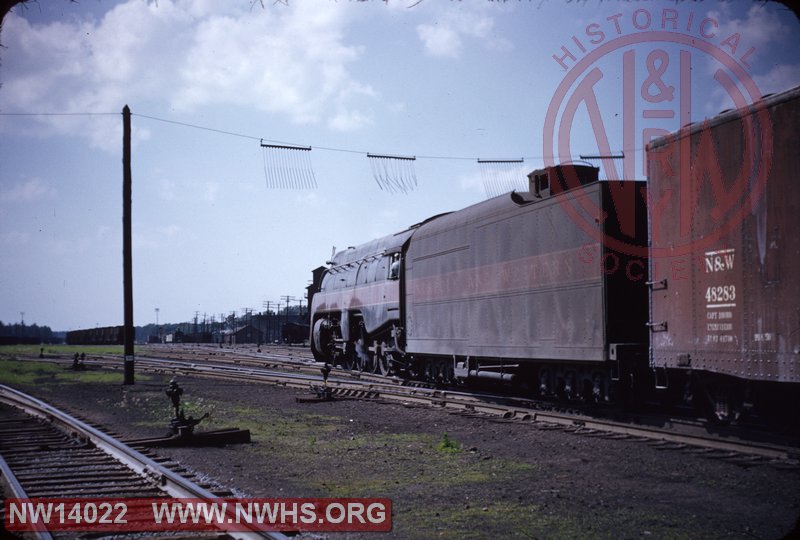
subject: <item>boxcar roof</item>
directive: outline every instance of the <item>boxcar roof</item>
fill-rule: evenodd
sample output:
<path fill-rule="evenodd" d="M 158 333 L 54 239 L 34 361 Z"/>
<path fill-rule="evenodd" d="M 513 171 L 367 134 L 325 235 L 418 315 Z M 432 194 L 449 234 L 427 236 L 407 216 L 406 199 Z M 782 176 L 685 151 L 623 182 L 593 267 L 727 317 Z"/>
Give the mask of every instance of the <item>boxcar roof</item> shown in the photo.
<path fill-rule="evenodd" d="M 775 94 L 768 94 L 758 101 L 750 105 L 738 109 L 726 110 L 709 120 L 709 127 L 713 127 L 728 122 L 737 120 L 747 115 L 751 115 L 765 108 L 770 108 L 780 103 L 800 98 L 800 85 L 791 89 Z M 653 140 L 646 145 L 647 151 L 666 145 L 671 141 L 697 133 L 704 128 L 705 121 L 701 121 L 688 124 L 676 131 Z"/>

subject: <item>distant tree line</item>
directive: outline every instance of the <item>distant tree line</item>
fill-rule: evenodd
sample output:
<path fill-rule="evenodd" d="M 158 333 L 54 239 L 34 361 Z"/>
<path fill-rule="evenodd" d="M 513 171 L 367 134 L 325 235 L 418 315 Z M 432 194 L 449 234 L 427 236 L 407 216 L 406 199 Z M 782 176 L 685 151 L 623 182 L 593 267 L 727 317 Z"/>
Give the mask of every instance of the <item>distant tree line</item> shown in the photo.
<path fill-rule="evenodd" d="M 46 326 L 39 326 L 35 324 L 30 325 L 26 325 L 23 323 L 5 324 L 0 320 L 0 336 L 9 337 L 14 337 L 37 338 L 43 341 L 48 341 L 53 337 L 53 333 L 50 327 Z"/>

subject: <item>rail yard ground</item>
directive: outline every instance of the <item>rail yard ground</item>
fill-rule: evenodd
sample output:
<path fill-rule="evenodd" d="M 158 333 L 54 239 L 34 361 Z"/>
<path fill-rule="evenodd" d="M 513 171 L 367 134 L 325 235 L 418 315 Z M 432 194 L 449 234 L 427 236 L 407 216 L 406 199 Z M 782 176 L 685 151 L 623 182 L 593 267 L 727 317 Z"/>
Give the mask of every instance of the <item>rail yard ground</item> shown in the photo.
<path fill-rule="evenodd" d="M 750 466 L 683 451 L 656 448 L 651 444 L 586 436 L 483 417 L 469 417 L 433 409 L 378 402 L 340 399 L 332 402 L 298 403 L 295 398 L 309 396 L 307 392 L 260 384 L 236 383 L 181 376 L 187 415 L 211 414 L 199 427 L 206 429 L 237 426 L 251 430 L 253 443 L 217 448 L 157 449 L 158 454 L 170 458 L 244 497 L 388 497 L 393 501 L 393 538 L 784 538 L 797 531 L 800 508 L 800 470 L 760 464 Z M 164 391 L 172 374 L 137 374 L 137 385 L 121 386 L 122 373 L 95 369 L 77 372 L 33 359 L 17 360 L 14 353 L 0 349 L 0 382 L 33 394 L 129 438 L 163 436 L 172 412 Z"/>

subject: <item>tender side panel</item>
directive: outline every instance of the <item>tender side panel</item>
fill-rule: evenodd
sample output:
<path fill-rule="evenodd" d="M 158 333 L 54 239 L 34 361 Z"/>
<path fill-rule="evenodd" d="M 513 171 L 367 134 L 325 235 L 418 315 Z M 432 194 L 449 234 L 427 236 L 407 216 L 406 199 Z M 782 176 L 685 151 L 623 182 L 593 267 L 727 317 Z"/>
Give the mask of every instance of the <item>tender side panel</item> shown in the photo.
<path fill-rule="evenodd" d="M 757 108 L 753 112 L 730 113 L 692 131 L 691 136 L 675 137 L 659 142 L 649 151 L 651 208 L 652 281 L 666 280 L 666 289 L 656 283 L 651 294 L 652 353 L 651 362 L 658 367 L 704 370 L 754 380 L 800 382 L 800 185 L 800 157 L 796 145 L 796 130 L 800 123 L 800 92 L 795 90 L 768 99 L 766 110 Z M 764 148 L 769 172 L 764 183 L 753 174 L 754 161 Z M 681 175 L 680 154 L 691 151 L 691 170 Z M 757 131 L 758 123 L 766 117 L 771 125 L 771 137 Z M 680 246 L 692 246 L 682 253 Z"/>
<path fill-rule="evenodd" d="M 505 359 L 557 359 L 583 361 L 604 361 L 606 357 L 604 329 L 603 278 L 600 243 L 587 235 L 576 221 L 566 213 L 556 197 L 520 206 L 505 195 L 438 219 L 421 227 L 411 240 L 406 257 L 407 351 L 416 354 L 453 355 Z M 600 213 L 600 183 L 582 188 Z"/>

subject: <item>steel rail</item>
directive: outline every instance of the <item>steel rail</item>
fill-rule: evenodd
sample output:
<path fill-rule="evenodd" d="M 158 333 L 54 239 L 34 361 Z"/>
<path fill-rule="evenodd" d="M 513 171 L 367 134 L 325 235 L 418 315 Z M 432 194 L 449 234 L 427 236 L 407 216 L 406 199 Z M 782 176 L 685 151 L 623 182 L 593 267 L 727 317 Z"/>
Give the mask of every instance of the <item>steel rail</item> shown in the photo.
<path fill-rule="evenodd" d="M 488 401 L 499 397 L 482 396 L 469 393 L 435 389 L 404 387 L 391 384 L 328 378 L 328 385 L 340 391 L 364 389 L 370 393 L 367 397 L 427 405 L 431 405 L 473 413 L 487 414 L 509 420 L 555 425 L 574 428 L 576 432 L 594 431 L 669 443 L 682 444 L 693 447 L 753 456 L 790 463 L 797 463 L 800 452 L 799 448 L 751 441 L 725 439 L 702 434 L 680 433 L 663 428 L 633 425 L 628 423 L 597 418 L 572 412 L 543 411 L 539 409 Z M 222 366 L 226 373 L 239 379 L 281 383 L 286 386 L 301 387 L 307 386 L 310 381 L 320 381 L 320 376 L 270 372 L 257 368 L 244 368 L 233 366 Z M 195 367 L 196 373 L 216 376 L 213 363 Z M 501 401 L 514 401 L 507 397 L 501 397 Z"/>
<path fill-rule="evenodd" d="M 218 499 L 217 495 L 170 470 L 145 455 L 78 419 L 36 398 L 4 385 L 0 385 L 0 400 L 22 410 L 29 415 L 41 418 L 65 430 L 69 433 L 73 433 L 90 441 L 98 448 L 143 477 L 155 480 L 163 491 L 176 498 Z M 268 538 L 278 540 L 286 540 L 286 536 L 280 533 L 255 531 L 249 532 L 234 532 L 222 531 L 234 538 L 244 540 Z"/>
<path fill-rule="evenodd" d="M 541 409 L 511 404 L 514 398 L 428 388 L 399 386 L 395 383 L 340 378 L 338 371 L 327 382 L 337 396 L 348 397 L 381 399 L 460 410 L 464 412 L 485 414 L 505 419 L 571 428 L 580 433 L 593 431 L 666 443 L 681 444 L 698 448 L 748 455 L 795 464 L 800 454 L 800 448 L 749 441 L 724 439 L 707 435 L 679 433 L 662 428 L 638 426 L 623 422 L 597 418 L 572 412 L 545 411 Z M 171 359 L 141 358 L 137 362 L 140 369 L 158 372 L 170 371 L 185 375 L 195 375 L 228 380 L 269 383 L 286 387 L 305 388 L 321 382 L 321 375 L 279 372 L 256 366 L 246 367 L 228 362 L 220 363 Z M 121 367 L 117 359 L 109 365 L 116 370 Z"/>
<path fill-rule="evenodd" d="M 0 457 L 0 475 L 5 481 L 10 491 L 11 498 L 25 499 L 29 498 L 25 490 L 18 480 L 10 467 L 1 454 Z M 53 540 L 53 537 L 49 531 L 30 531 L 28 534 L 39 540 Z"/>
<path fill-rule="evenodd" d="M 367 373 L 356 372 L 355 378 L 358 382 L 329 379 L 337 388 L 366 385 L 371 392 L 377 392 L 383 398 L 433 405 L 498 416 L 508 419 L 547 423 L 585 431 L 594 430 L 637 438 L 643 438 L 668 443 L 685 444 L 706 449 L 750 455 L 780 461 L 799 462 L 800 448 L 752 441 L 727 439 L 696 433 L 692 434 L 680 433 L 663 428 L 639 426 L 624 422 L 602 419 L 573 412 L 544 411 L 538 408 L 500 402 L 526 401 L 502 396 L 416 387 L 398 387 L 394 378 L 387 383 L 386 377 Z M 320 367 L 318 363 L 282 361 L 281 362 L 302 370 L 307 369 L 313 373 Z M 238 362 L 235 353 L 226 351 L 226 361 Z M 247 354 L 248 362 L 257 363 L 260 357 Z M 318 376 L 309 378 L 320 380 Z"/>

